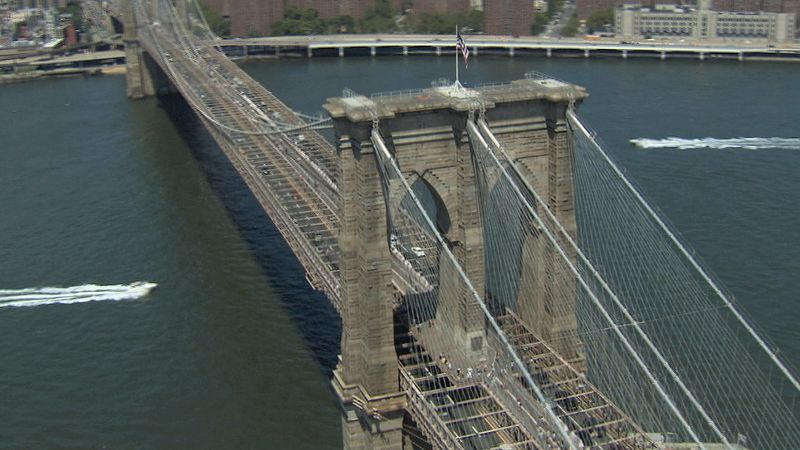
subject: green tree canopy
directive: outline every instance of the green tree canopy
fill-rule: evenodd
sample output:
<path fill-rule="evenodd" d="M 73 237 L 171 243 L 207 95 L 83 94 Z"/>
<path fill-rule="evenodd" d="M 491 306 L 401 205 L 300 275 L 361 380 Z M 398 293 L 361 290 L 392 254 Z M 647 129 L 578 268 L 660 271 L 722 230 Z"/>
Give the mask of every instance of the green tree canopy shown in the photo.
<path fill-rule="evenodd" d="M 302 35 L 323 34 L 327 32 L 328 28 L 328 23 L 320 17 L 316 10 L 291 7 L 285 11 L 283 19 L 273 24 L 272 31 L 273 35 Z"/>
<path fill-rule="evenodd" d="M 615 17 L 613 9 L 606 9 L 608 10 L 599 11 L 592 13 L 588 18 L 586 24 L 590 32 L 602 29 L 607 23 L 613 27 L 615 21 Z"/>
<path fill-rule="evenodd" d="M 85 31 L 84 25 L 83 11 L 80 5 L 75 2 L 69 1 L 64 8 L 59 8 L 58 11 L 61 14 L 71 14 L 72 18 L 72 22 L 76 30 Z"/>
<path fill-rule="evenodd" d="M 536 35 L 541 34 L 545 29 L 547 25 L 553 18 L 555 14 L 563 9 L 564 0 L 547 0 L 548 7 L 546 12 L 537 13 L 531 26 L 531 34 Z"/>
<path fill-rule="evenodd" d="M 217 36 L 224 37 L 230 37 L 231 33 L 231 24 L 229 19 L 224 18 L 216 11 L 208 6 L 207 2 L 201 0 L 199 4 L 201 11 L 205 18 L 210 28 Z"/>
<path fill-rule="evenodd" d="M 561 30 L 561 35 L 567 37 L 571 37 L 576 35 L 578 31 L 579 26 L 579 22 L 577 16 L 578 15 L 573 14 L 568 21 Z"/>
<path fill-rule="evenodd" d="M 360 22 L 360 31 L 366 33 L 374 33 L 389 32 L 395 30 L 395 12 L 388 0 L 376 0 L 375 6 L 367 11 L 364 17 Z"/>
<path fill-rule="evenodd" d="M 344 31 L 345 32 L 352 33 L 356 31 L 356 23 L 352 16 L 344 15 L 337 18 L 331 20 L 329 23 L 331 30 L 329 31 L 336 33 Z"/>
<path fill-rule="evenodd" d="M 534 22 L 531 27 L 531 34 L 536 35 L 541 34 L 545 29 L 550 20 L 550 16 L 546 13 L 537 13 L 535 17 Z"/>
<path fill-rule="evenodd" d="M 454 34 L 457 25 L 462 30 L 469 33 L 484 31 L 484 13 L 481 11 L 474 10 L 468 13 L 445 14 L 433 13 L 414 13 L 408 16 L 405 25 L 407 31 L 415 33 L 430 34 Z"/>

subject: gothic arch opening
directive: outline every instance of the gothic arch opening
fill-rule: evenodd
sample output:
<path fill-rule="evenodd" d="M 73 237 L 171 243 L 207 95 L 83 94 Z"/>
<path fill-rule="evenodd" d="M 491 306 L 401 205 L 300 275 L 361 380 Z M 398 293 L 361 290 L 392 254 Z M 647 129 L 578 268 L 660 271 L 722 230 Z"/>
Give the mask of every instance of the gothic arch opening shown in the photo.
<path fill-rule="evenodd" d="M 446 204 L 435 188 L 426 180 L 415 173 L 412 177 L 411 189 L 415 193 L 427 215 L 432 219 L 439 233 L 446 236 L 450 229 L 451 225 L 451 219 Z M 413 209 L 411 202 L 413 202 L 410 195 L 406 194 L 401 203 L 401 207 L 408 207 Z"/>

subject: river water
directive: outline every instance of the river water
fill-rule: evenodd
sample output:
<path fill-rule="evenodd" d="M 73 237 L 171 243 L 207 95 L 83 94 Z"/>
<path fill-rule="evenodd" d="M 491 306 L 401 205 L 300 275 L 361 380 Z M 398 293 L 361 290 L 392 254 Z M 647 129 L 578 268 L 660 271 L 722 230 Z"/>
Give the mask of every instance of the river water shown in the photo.
<path fill-rule="evenodd" d="M 338 353 L 340 324 L 324 298 L 307 287 L 301 271 L 276 231 L 195 118 L 180 100 L 126 100 L 123 77 L 51 80 L 0 86 L 0 296 L 17 289 L 29 307 L 0 307 L 0 448 L 72 447 L 77 448 L 340 448 L 339 410 L 328 381 Z M 756 324 L 792 364 L 800 363 L 800 276 L 800 148 L 795 140 L 742 141 L 737 138 L 799 138 L 800 134 L 800 73 L 795 65 L 732 62 L 508 59 L 482 56 L 471 60 L 461 79 L 467 84 L 511 80 L 533 69 L 585 86 L 591 95 L 580 110 L 623 167 L 717 275 Z M 362 93 L 422 87 L 453 70 L 451 57 L 276 60 L 245 64 L 244 68 L 292 107 L 307 113 L 320 112 L 323 101 L 348 87 Z M 120 300 L 61 304 L 77 292 L 88 300 Z M 660 140 L 641 149 L 628 141 L 641 138 Z M 145 287 L 136 282 L 157 283 L 145 296 Z M 666 139 L 724 139 L 685 142 Z"/>

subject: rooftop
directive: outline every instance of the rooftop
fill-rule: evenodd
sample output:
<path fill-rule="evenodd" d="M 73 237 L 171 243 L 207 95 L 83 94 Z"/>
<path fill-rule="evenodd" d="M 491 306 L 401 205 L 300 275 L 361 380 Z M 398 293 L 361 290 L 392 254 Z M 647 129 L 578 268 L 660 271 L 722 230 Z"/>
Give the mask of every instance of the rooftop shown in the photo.
<path fill-rule="evenodd" d="M 555 79 L 542 77 L 530 77 L 525 79 L 503 83 L 482 85 L 468 88 L 453 85 L 406 91 L 391 92 L 375 94 L 370 97 L 352 94 L 347 96 L 328 99 L 324 107 L 333 118 L 347 117 L 349 121 L 358 122 L 369 121 L 378 118 L 390 118 L 402 113 L 442 109 L 452 109 L 458 111 L 466 111 L 483 107 L 492 108 L 494 104 L 541 99 L 549 102 L 566 103 L 573 100 L 579 102 L 588 97 L 585 88 Z"/>

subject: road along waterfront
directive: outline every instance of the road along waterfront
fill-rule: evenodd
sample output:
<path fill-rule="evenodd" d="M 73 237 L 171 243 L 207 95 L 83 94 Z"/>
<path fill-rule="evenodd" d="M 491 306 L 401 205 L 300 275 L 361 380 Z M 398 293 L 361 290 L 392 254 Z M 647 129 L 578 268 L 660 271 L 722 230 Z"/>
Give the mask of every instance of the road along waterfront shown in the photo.
<path fill-rule="evenodd" d="M 668 39 L 637 42 L 622 42 L 618 39 L 608 38 L 596 40 L 566 39 L 545 39 L 535 36 L 514 37 L 508 36 L 474 35 L 464 37 L 472 55 L 495 55 L 581 58 L 654 58 L 663 60 L 674 59 L 761 61 L 800 61 L 800 45 L 793 43 L 775 45 L 759 42 L 748 44 L 740 42 L 715 42 Z M 440 55 L 453 53 L 455 44 L 451 37 L 442 35 L 390 35 L 339 35 L 287 36 L 220 40 L 219 44 L 226 53 L 232 56 L 244 58 L 300 56 L 363 56 L 431 54 Z"/>

